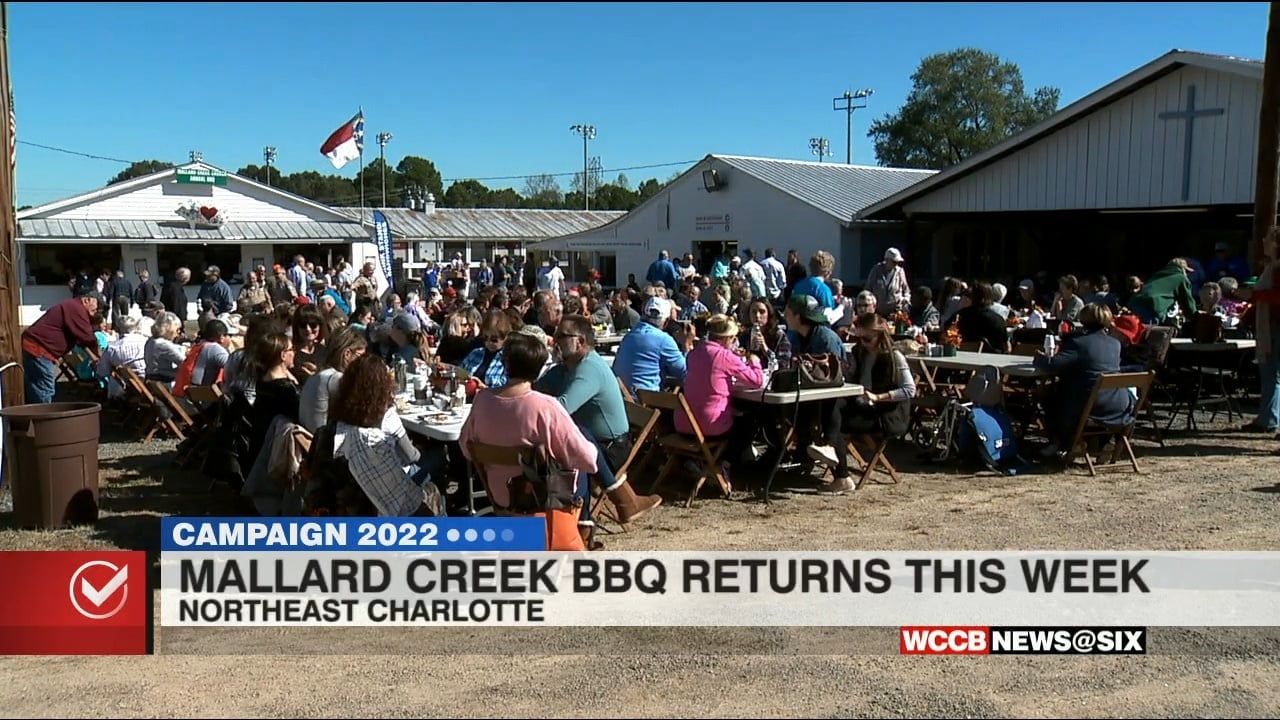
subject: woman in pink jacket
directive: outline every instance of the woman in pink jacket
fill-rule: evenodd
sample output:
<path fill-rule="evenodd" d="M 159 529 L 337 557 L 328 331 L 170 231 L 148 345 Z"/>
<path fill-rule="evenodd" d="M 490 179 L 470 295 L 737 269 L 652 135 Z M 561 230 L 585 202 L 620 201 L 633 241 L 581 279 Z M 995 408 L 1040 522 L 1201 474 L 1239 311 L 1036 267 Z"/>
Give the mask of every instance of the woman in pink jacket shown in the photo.
<path fill-rule="evenodd" d="M 721 313 L 710 318 L 706 326 L 707 340 L 690 351 L 686 361 L 687 371 L 684 387 L 686 399 L 705 437 L 710 438 L 727 437 L 729 443 L 723 456 L 722 471 L 728 480 L 728 468 L 749 445 L 754 434 L 755 425 L 748 416 L 736 417 L 730 400 L 735 385 L 750 389 L 762 388 L 764 382 L 763 371 L 758 357 L 739 347 L 738 338 L 740 329 L 736 321 Z M 693 429 L 682 413 L 675 416 L 675 425 L 678 432 L 692 435 Z"/>

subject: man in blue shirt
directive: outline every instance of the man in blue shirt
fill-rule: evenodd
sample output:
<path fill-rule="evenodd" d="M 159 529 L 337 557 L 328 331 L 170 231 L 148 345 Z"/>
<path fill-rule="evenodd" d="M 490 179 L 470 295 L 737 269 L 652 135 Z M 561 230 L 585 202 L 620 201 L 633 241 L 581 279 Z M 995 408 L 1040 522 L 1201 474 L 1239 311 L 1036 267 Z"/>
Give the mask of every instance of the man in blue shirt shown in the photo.
<path fill-rule="evenodd" d="M 678 288 L 679 276 L 667 250 L 662 250 L 658 258 L 649 267 L 645 280 L 651 284 L 661 282 L 670 294 L 674 294 Z"/>
<path fill-rule="evenodd" d="M 665 327 L 672 317 L 673 305 L 668 299 L 653 297 L 645 304 L 643 321 L 625 335 L 618 348 L 612 370 L 633 393 L 637 389 L 661 391 L 663 379 L 673 378 L 683 382 L 686 375 L 685 353 L 691 348 L 681 348 L 671 334 L 665 332 Z M 690 339 L 686 339 L 686 344 L 691 345 Z"/>

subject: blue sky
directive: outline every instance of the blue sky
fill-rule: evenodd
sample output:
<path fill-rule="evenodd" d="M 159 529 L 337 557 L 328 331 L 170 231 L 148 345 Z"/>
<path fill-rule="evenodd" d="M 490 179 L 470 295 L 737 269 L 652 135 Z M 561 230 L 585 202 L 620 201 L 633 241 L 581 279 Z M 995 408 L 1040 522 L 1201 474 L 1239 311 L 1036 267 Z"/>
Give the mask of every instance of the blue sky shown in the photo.
<path fill-rule="evenodd" d="M 852 4 L 386 4 L 10 3 L 10 59 L 19 139 L 120 159 L 184 161 L 194 148 L 215 165 L 231 170 L 262 161 L 262 147 L 274 144 L 280 170 L 334 172 L 318 146 L 362 105 L 366 120 L 366 161 L 377 157 L 376 133 L 390 130 L 389 163 L 409 153 L 432 159 L 446 179 L 571 172 L 581 165 L 581 140 L 568 129 L 574 123 L 593 123 L 599 135 L 590 148 L 608 169 L 695 160 L 711 152 L 812 160 L 807 138 L 826 135 L 837 162 L 845 158 L 845 115 L 832 111 L 832 99 L 847 89 L 874 88 L 870 106 L 854 115 L 854 163 L 875 163 L 866 129 L 873 118 L 897 110 L 910 90 L 910 77 L 924 55 L 970 45 L 997 53 L 1021 66 L 1028 89 L 1048 84 L 1062 88 L 1062 107 L 1173 48 L 1261 58 L 1265 45 L 1268 3 Z M 100 187 L 125 165 L 18 145 L 18 204 L 39 204 Z M 632 184 L 651 176 L 666 179 L 684 166 L 627 171 Z M 523 188 L 523 179 L 485 181 L 490 186 Z M 354 177 L 355 162 L 337 172 Z"/>

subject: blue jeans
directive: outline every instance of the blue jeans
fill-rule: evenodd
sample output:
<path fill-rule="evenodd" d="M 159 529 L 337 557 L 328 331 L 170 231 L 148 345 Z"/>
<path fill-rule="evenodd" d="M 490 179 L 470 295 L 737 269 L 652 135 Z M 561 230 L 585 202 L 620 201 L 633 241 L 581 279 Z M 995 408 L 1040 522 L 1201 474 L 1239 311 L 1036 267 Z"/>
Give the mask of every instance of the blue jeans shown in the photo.
<path fill-rule="evenodd" d="M 437 479 L 444 480 L 444 473 L 446 461 L 443 449 L 432 449 L 421 453 L 418 463 L 409 466 L 407 471 L 410 477 L 417 485 L 422 486 L 427 481 Z"/>
<path fill-rule="evenodd" d="M 1259 365 L 1261 388 L 1261 397 L 1258 416 L 1252 423 L 1258 427 L 1273 431 L 1280 426 L 1280 359 L 1280 334 L 1273 330 L 1270 353 Z"/>
<path fill-rule="evenodd" d="M 48 359 L 36 357 L 24 351 L 23 360 L 25 399 L 26 404 L 52 403 L 55 395 L 57 369 L 53 362 Z"/>

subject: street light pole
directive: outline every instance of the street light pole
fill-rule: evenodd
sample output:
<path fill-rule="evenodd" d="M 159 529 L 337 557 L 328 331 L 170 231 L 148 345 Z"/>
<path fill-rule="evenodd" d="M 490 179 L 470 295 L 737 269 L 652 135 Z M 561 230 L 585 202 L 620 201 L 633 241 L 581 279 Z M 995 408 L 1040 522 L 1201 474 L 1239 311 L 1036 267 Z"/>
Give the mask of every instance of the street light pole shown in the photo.
<path fill-rule="evenodd" d="M 813 154 L 817 155 L 819 159 L 820 164 L 823 157 L 831 155 L 828 139 L 823 137 L 814 137 L 809 139 L 809 146 Z"/>
<path fill-rule="evenodd" d="M 271 180 L 270 173 L 272 164 L 276 158 L 277 153 L 275 146 L 266 146 L 263 151 L 264 155 L 264 159 L 266 166 L 266 183 L 269 187 L 271 184 Z"/>
<path fill-rule="evenodd" d="M 846 164 L 851 164 L 852 137 L 851 133 L 852 121 L 854 110 L 866 107 L 866 99 L 875 91 L 871 89 L 862 89 L 857 91 L 847 91 L 840 96 L 833 99 L 833 110 L 838 111 L 845 111 L 847 115 L 847 135 Z M 854 100 L 863 100 L 862 104 L 856 104 Z M 841 100 L 845 101 L 843 106 L 838 104 Z"/>
<path fill-rule="evenodd" d="M 386 187 L 386 178 L 385 147 L 388 142 L 392 139 L 393 135 L 388 132 L 380 132 L 377 136 L 377 141 L 380 148 L 382 199 L 381 207 L 387 208 Z"/>
<path fill-rule="evenodd" d="M 584 198 L 584 210 L 589 210 L 589 171 L 588 148 L 588 141 L 596 137 L 596 130 L 593 125 L 579 124 L 571 125 L 571 131 L 580 135 L 583 139 L 583 171 L 581 188 Z"/>

